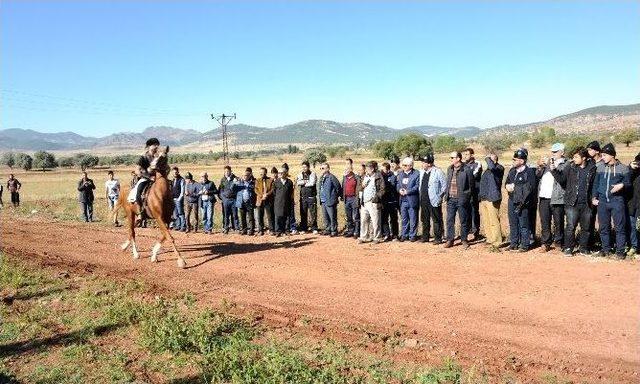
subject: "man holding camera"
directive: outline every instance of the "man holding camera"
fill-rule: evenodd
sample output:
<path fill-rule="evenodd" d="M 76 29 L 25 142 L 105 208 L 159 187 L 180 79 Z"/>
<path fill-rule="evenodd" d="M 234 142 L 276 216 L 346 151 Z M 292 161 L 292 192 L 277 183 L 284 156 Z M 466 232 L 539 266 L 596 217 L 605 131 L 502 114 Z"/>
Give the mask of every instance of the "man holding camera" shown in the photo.
<path fill-rule="evenodd" d="M 526 163 L 528 156 L 526 149 L 521 148 L 516 150 L 513 156 L 513 165 L 508 174 L 505 183 L 505 188 L 508 193 L 508 215 L 510 230 L 510 251 L 528 252 L 530 241 L 531 224 L 529 214 L 536 196 L 536 173 L 535 169 L 528 167 Z"/>
<path fill-rule="evenodd" d="M 564 144 L 560 143 L 554 143 L 551 148 L 551 157 L 545 157 L 538 161 L 538 167 L 535 175 L 540 179 L 539 186 L 539 202 L 538 207 L 540 216 L 541 230 L 541 241 L 544 251 L 547 252 L 552 249 L 552 242 L 557 248 L 562 249 L 564 240 L 564 198 L 565 190 L 552 171 L 557 169 L 560 173 L 564 170 L 565 164 L 564 152 L 565 148 Z M 554 230 L 552 236 L 551 227 L 552 218 L 553 220 Z"/>

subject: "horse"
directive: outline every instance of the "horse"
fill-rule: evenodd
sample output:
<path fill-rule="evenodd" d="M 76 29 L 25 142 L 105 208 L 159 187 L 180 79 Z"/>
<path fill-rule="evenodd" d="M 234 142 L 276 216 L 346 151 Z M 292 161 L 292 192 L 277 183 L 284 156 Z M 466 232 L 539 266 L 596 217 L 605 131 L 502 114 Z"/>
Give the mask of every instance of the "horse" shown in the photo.
<path fill-rule="evenodd" d="M 169 170 L 167 155 L 170 147 L 165 147 L 154 161 L 155 165 L 155 179 L 149 188 L 146 199 L 146 213 L 148 217 L 155 219 L 160 233 L 159 238 L 152 249 L 151 261 L 155 262 L 159 261 L 157 255 L 164 242 L 169 239 L 172 245 L 174 253 L 177 257 L 177 264 L 179 268 L 186 268 L 186 263 L 175 246 L 175 241 L 168 228 L 168 224 L 171 220 L 174 206 L 174 202 L 172 196 L 170 183 L 167 178 L 167 174 Z M 120 192 L 117 206 L 114 207 L 113 214 L 117 214 L 119 208 L 123 208 L 128 225 L 128 239 L 122 244 L 121 249 L 125 252 L 131 245 L 133 258 L 138 259 L 140 258 L 135 240 L 136 214 L 144 207 L 139 207 L 138 203 L 129 203 L 128 198 L 130 188 L 122 186 Z"/>

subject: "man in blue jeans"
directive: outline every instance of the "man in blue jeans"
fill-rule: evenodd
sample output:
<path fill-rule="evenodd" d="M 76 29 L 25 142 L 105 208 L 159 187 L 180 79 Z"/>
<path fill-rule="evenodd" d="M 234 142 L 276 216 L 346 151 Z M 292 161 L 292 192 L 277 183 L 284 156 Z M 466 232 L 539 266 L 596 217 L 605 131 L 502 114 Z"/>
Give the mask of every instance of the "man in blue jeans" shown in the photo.
<path fill-rule="evenodd" d="M 342 198 L 344 202 L 346 220 L 346 224 L 344 233 L 344 237 L 359 237 L 360 231 L 360 205 L 358 192 L 361 181 L 361 177 L 353 171 L 353 162 L 349 157 L 346 161 L 346 167 L 342 182 Z"/>
<path fill-rule="evenodd" d="M 237 210 L 235 206 L 236 195 L 233 187 L 237 178 L 232 172 L 231 167 L 227 165 L 224 168 L 224 175 L 221 179 L 218 190 L 219 196 L 222 200 L 223 222 L 223 234 L 228 234 L 230 230 L 234 230 L 239 229 L 238 216 Z"/>
<path fill-rule="evenodd" d="M 320 181 L 320 203 L 322 207 L 325 228 L 322 234 L 333 237 L 337 235 L 337 206 L 339 197 L 342 193 L 342 188 L 338 180 L 330 171 L 330 167 L 328 163 L 323 163 L 321 166 L 322 175 Z"/>
<path fill-rule="evenodd" d="M 462 162 L 462 155 L 459 151 L 450 153 L 451 164 L 447 170 L 447 183 L 444 198 L 447 204 L 447 241 L 444 248 L 449 248 L 453 246 L 455 235 L 455 218 L 457 213 L 460 226 L 460 236 L 462 245 L 465 250 L 469 248 L 468 239 L 468 234 L 470 227 L 469 223 L 471 212 L 471 202 L 475 188 L 475 181 L 473 173 L 470 167 Z"/>
<path fill-rule="evenodd" d="M 625 190 L 631 187 L 628 167 L 617 160 L 614 146 L 610 143 L 602 147 L 601 154 L 604 163 L 604 167 L 598 170 L 595 179 L 592 191 L 592 204 L 597 207 L 598 220 L 601 238 L 602 249 L 597 256 L 604 257 L 609 256 L 611 252 L 611 224 L 613 220 L 615 231 L 616 242 L 615 249 L 615 258 L 621 260 L 626 257 L 625 251 L 626 239 L 626 228 L 628 219 L 626 211 L 625 194 Z"/>
<path fill-rule="evenodd" d="M 219 193 L 213 181 L 209 180 L 207 172 L 202 172 L 200 180 L 200 202 L 203 213 L 203 229 L 206 234 L 210 234 L 213 230 L 213 214 L 216 201 L 215 196 Z"/>
<path fill-rule="evenodd" d="M 174 216 L 173 228 L 174 230 L 186 232 L 187 230 L 184 207 L 184 202 L 185 190 L 186 184 L 184 178 L 180 175 L 178 167 L 172 167 L 174 179 L 172 180 L 171 187 L 172 195 L 174 202 L 174 207 L 173 218 Z"/>
<path fill-rule="evenodd" d="M 400 241 L 409 240 L 413 242 L 417 241 L 417 230 L 419 206 L 419 187 L 420 173 L 413 168 L 413 159 L 407 156 L 402 162 L 402 170 L 397 177 L 397 190 L 400 196 L 400 209 L 402 226 L 400 235 L 398 239 Z"/>

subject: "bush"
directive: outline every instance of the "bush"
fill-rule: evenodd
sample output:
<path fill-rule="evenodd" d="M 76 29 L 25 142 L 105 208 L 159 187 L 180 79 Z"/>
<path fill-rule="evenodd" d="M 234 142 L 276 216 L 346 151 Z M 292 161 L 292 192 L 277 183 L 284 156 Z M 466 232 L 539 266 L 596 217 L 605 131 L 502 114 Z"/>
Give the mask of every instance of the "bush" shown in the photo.
<path fill-rule="evenodd" d="M 327 161 L 327 158 L 325 154 L 319 149 L 310 149 L 306 151 L 304 156 L 304 160 L 309 162 L 314 168 L 317 163 L 323 163 Z"/>
<path fill-rule="evenodd" d="M 504 136 L 485 136 L 481 138 L 480 142 L 487 152 L 492 153 L 498 154 L 507 150 L 509 150 L 514 143 L 516 139 L 512 136 L 502 135 Z"/>

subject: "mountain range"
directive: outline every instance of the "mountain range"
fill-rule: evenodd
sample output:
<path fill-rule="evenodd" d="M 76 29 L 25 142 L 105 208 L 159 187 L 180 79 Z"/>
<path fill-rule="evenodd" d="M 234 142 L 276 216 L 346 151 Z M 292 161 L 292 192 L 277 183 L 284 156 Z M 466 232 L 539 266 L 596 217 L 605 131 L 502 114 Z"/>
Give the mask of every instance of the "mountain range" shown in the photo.
<path fill-rule="evenodd" d="M 470 138 L 483 135 L 508 134 L 525 131 L 529 132 L 543 126 L 552 127 L 559 133 L 606 131 L 616 131 L 630 126 L 640 127 L 640 104 L 616 106 L 601 106 L 590 108 L 538 122 L 515 125 L 504 125 L 483 129 L 474 126 L 462 127 L 443 127 L 427 125 L 416 126 L 399 129 L 365 123 L 342 123 L 325 120 L 307 120 L 292 124 L 274 128 L 270 128 L 238 124 L 228 126 L 229 139 L 236 150 L 240 147 L 260 149 L 291 144 L 306 146 L 340 144 L 362 144 L 380 140 L 389 140 L 406 133 L 416 133 L 429 137 L 446 134 L 466 138 Z M 103 137 L 86 137 L 73 132 L 43 133 L 28 129 L 15 128 L 0 130 L 0 151 L 33 151 L 37 150 L 68 151 L 95 150 L 117 152 L 131 150 L 139 151 L 148 137 L 158 137 L 162 143 L 184 151 L 220 150 L 222 136 L 219 129 L 202 132 L 191 129 L 184 129 L 165 126 L 154 126 L 137 133 L 133 132 L 116 133 Z"/>

